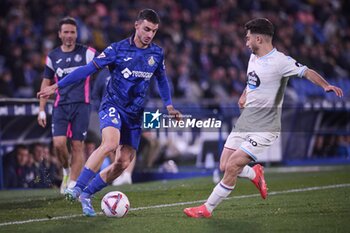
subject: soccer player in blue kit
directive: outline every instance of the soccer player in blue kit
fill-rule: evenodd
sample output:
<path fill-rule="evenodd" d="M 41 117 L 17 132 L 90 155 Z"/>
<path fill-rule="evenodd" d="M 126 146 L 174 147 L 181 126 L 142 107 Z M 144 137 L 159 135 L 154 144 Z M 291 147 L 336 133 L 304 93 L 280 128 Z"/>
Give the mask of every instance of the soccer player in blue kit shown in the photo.
<path fill-rule="evenodd" d="M 57 83 L 46 88 L 38 93 L 38 97 L 47 98 L 57 90 L 55 89 L 64 87 L 79 81 L 102 68 L 108 66 L 112 76 L 107 86 L 106 93 L 102 100 L 99 113 L 100 121 L 100 127 L 102 131 L 102 143 L 91 155 L 87 161 L 83 170 L 80 175 L 74 188 L 67 189 L 65 194 L 67 199 L 72 201 L 78 199 L 82 205 L 84 216 L 97 216 L 91 203 L 91 195 L 99 191 L 105 187 L 123 172 L 128 166 L 136 154 L 139 145 L 141 134 L 141 127 L 145 102 L 151 78 L 155 76 L 158 86 L 160 95 L 170 115 L 174 116 L 178 121 L 180 118 L 180 112 L 173 107 L 164 64 L 164 54 L 163 49 L 151 42 L 158 29 L 160 21 L 158 14 L 153 9 L 145 9 L 140 11 L 135 22 L 135 34 L 130 37 L 119 42 L 113 43 L 109 46 L 96 58 L 85 66 L 79 68 Z M 109 166 L 96 174 L 108 153 L 116 151 L 120 146 L 120 151 L 117 155 L 115 161 Z"/>
<path fill-rule="evenodd" d="M 63 168 L 63 178 L 60 190 L 62 194 L 67 187 L 74 187 L 77 179 L 84 165 L 85 160 L 83 148 L 83 142 L 87 133 L 89 122 L 88 116 L 90 112 L 90 77 L 85 77 L 87 78 L 67 87 L 60 87 L 56 92 L 53 111 L 52 122 L 52 126 L 53 144 Z M 65 76 L 77 68 L 85 65 L 91 61 L 97 54 L 95 49 L 76 43 L 77 37 L 77 24 L 73 17 L 67 17 L 59 20 L 59 28 L 58 35 L 62 43 L 60 46 L 54 49 L 48 54 L 42 82 L 41 89 L 48 87 L 52 81 L 57 82 L 65 78 Z M 41 98 L 38 119 L 39 126 L 46 127 L 46 115 L 45 111 L 46 99 Z M 71 144 L 72 154 L 69 167 L 69 153 L 67 147 L 67 136 L 71 139 Z"/>

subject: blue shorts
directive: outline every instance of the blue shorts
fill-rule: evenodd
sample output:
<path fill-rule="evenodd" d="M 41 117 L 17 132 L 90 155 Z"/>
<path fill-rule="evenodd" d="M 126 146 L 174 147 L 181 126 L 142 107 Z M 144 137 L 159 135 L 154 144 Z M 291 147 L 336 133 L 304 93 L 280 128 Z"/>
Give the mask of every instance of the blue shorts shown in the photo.
<path fill-rule="evenodd" d="M 74 104 L 59 105 L 53 108 L 52 123 L 52 136 L 67 136 L 73 140 L 77 140 L 81 141 L 85 140 L 87 133 L 89 123 L 90 113 L 90 105 L 85 103 L 72 103 Z"/>
<path fill-rule="evenodd" d="M 141 131 L 142 119 L 138 119 L 132 118 L 119 108 L 109 103 L 104 103 L 99 113 L 100 123 L 100 130 L 101 130 L 107 127 L 113 127 L 119 129 L 120 133 L 120 145 L 128 145 L 132 147 L 137 151 L 138 149 L 141 137 Z"/>

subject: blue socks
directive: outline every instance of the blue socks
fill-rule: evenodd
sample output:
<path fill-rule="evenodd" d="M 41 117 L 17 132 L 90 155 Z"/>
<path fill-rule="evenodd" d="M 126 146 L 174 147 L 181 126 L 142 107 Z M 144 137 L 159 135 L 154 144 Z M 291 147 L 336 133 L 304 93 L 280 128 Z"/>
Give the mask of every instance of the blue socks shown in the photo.
<path fill-rule="evenodd" d="M 99 173 L 95 177 L 85 189 L 84 189 L 82 194 L 80 194 L 84 197 L 88 197 L 97 192 L 101 190 L 108 185 L 105 181 L 103 181 Z"/>
<path fill-rule="evenodd" d="M 76 187 L 79 187 L 84 192 L 81 195 L 84 197 L 89 197 L 93 194 L 99 191 L 108 185 L 107 183 L 103 181 L 100 175 L 101 174 L 97 174 L 91 170 L 85 167 L 84 166 L 83 170 L 78 178 L 76 185 Z"/>
<path fill-rule="evenodd" d="M 85 167 L 84 167 L 82 172 L 80 174 L 77 180 L 76 187 L 78 187 L 82 190 L 84 190 L 89 183 L 90 180 L 94 177 L 95 177 L 96 173 L 93 171 Z"/>

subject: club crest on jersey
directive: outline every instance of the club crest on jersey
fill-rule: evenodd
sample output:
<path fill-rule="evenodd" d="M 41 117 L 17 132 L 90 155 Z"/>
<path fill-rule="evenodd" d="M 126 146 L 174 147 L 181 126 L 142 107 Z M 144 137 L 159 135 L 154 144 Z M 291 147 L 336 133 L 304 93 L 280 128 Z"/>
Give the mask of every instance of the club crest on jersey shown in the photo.
<path fill-rule="evenodd" d="M 155 61 L 152 55 L 148 60 L 148 64 L 149 66 L 153 66 L 155 63 Z"/>
<path fill-rule="evenodd" d="M 74 58 L 75 63 L 76 62 L 80 62 L 82 60 L 82 56 L 80 54 L 76 54 Z"/>
<path fill-rule="evenodd" d="M 256 71 L 253 71 L 248 73 L 248 78 L 247 85 L 248 85 L 250 89 L 255 89 L 260 86 L 260 80 L 259 76 L 254 72 Z"/>

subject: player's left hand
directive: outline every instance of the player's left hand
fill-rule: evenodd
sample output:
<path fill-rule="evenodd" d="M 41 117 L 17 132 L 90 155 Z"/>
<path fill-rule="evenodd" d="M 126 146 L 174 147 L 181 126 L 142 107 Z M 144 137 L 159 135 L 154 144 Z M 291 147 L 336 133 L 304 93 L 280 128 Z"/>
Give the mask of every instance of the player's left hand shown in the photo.
<path fill-rule="evenodd" d="M 323 89 L 327 92 L 335 92 L 335 94 L 339 97 L 343 97 L 343 92 L 341 88 L 331 85 L 329 85 Z"/>
<path fill-rule="evenodd" d="M 44 98 L 48 99 L 51 95 L 55 93 L 56 89 L 58 88 L 56 83 L 52 85 L 47 87 L 37 93 L 37 98 Z"/>
<path fill-rule="evenodd" d="M 46 115 L 45 111 L 40 111 L 37 118 L 38 123 L 41 127 L 45 128 L 47 123 Z"/>
<path fill-rule="evenodd" d="M 169 105 L 168 107 L 167 105 L 168 114 L 175 118 L 178 121 L 182 120 L 182 114 L 171 105 Z"/>

